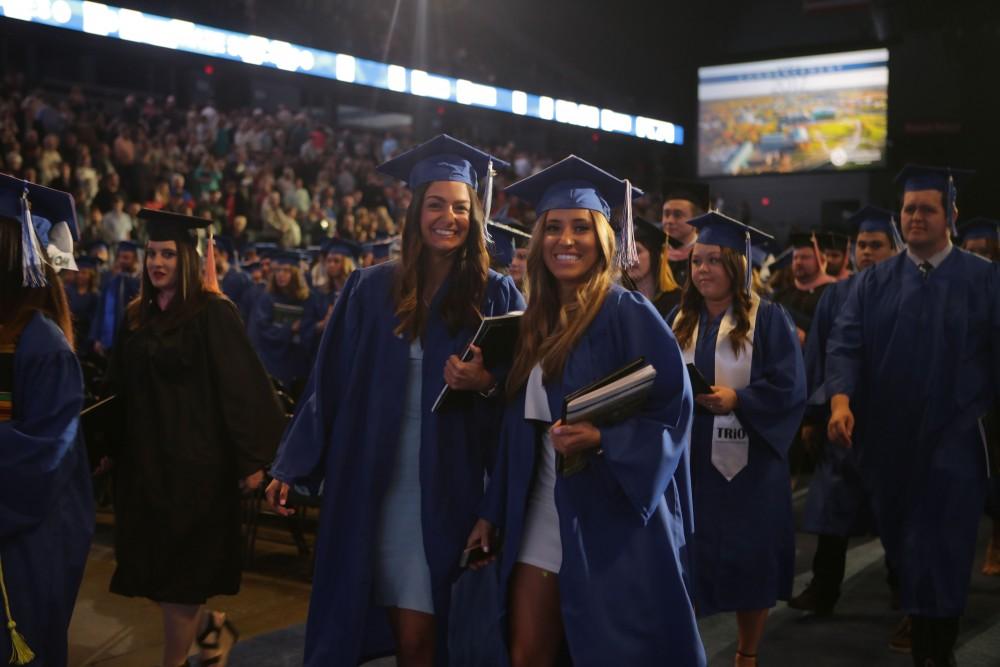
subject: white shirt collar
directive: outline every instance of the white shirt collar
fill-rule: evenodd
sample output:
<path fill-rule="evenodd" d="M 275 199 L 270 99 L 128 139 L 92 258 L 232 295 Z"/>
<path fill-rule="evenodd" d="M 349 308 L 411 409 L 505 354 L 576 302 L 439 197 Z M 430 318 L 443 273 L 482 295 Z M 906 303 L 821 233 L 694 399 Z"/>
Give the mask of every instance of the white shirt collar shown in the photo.
<path fill-rule="evenodd" d="M 939 266 L 950 253 L 954 247 L 950 239 L 946 247 L 937 253 L 925 260 L 919 258 L 913 254 L 911 250 L 907 247 L 907 255 L 918 267 L 925 261 L 929 262 L 936 270 Z"/>

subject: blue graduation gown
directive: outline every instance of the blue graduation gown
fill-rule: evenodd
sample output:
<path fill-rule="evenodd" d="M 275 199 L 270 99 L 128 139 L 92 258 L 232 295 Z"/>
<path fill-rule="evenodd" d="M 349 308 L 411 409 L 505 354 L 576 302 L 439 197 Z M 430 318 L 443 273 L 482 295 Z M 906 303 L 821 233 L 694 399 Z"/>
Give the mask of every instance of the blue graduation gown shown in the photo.
<path fill-rule="evenodd" d="M 322 336 L 322 331 L 317 329 L 317 324 L 323 320 L 331 306 L 335 304 L 340 292 L 334 289 L 326 290 L 321 288 L 312 290 L 309 298 L 304 305 L 301 333 L 302 342 L 310 358 L 313 359 L 318 349 L 319 343 Z"/>
<path fill-rule="evenodd" d="M 90 337 L 93 324 L 99 313 L 100 295 L 98 291 L 90 291 L 80 294 L 74 285 L 66 285 L 65 289 L 68 302 L 71 311 L 76 339 L 75 346 L 80 355 L 90 351 L 93 342 Z"/>
<path fill-rule="evenodd" d="M 101 290 L 96 314 L 92 321 L 89 339 L 93 341 L 100 341 L 107 352 L 112 348 L 121 325 L 124 320 L 125 309 L 129 302 L 137 296 L 140 290 L 140 278 L 122 273 L 120 273 L 110 278 Z"/>
<path fill-rule="evenodd" d="M 251 282 L 242 295 L 239 302 L 235 302 L 239 309 L 241 317 L 248 330 L 256 303 L 262 294 L 266 293 L 266 285 L 264 282 L 256 283 Z"/>
<path fill-rule="evenodd" d="M 897 565 L 902 608 L 909 614 L 951 618 L 962 614 L 975 550 L 976 535 L 987 486 L 984 449 L 976 420 L 988 411 L 1000 385 L 1000 290 L 997 267 L 979 257 L 955 247 L 925 281 L 906 252 L 860 273 L 835 324 L 827 348 L 827 384 L 830 394 L 848 394 L 856 420 L 853 440 L 862 472 L 871 489 L 876 520 L 889 561 Z"/>
<path fill-rule="evenodd" d="M 94 510 L 89 465 L 79 426 L 79 413 L 83 403 L 83 380 L 78 361 L 59 328 L 47 318 L 37 313 L 22 331 L 14 353 L 13 419 L 0 424 L 0 552 L 13 618 L 37 657 L 30 665 L 41 667 L 61 667 L 67 663 L 67 632 L 94 530 Z M 5 626 L 0 628 L 0 657 L 11 655 L 10 637 Z M 3 626 L 9 621 L 0 608 Z"/>
<path fill-rule="evenodd" d="M 391 292 L 397 261 L 353 272 L 326 326 L 310 379 L 270 472 L 276 479 L 313 486 L 325 478 L 314 578 L 306 635 L 305 658 L 306 666 L 354 666 L 361 657 L 393 651 L 384 611 L 372 606 L 374 540 L 381 503 L 392 474 L 391 467 L 398 447 L 410 341 L 393 333 L 397 324 Z M 471 409 L 432 413 L 430 409 L 444 383 L 442 373 L 448 356 L 460 353 L 475 331 L 469 327 L 450 334 L 438 311 L 447 287 L 446 281 L 432 302 L 423 340 L 422 415 L 420 452 L 423 547 L 430 570 L 437 631 L 436 664 L 448 665 L 448 618 L 451 585 L 459 573 L 458 563 L 482 497 L 484 474 L 491 464 L 499 414 L 499 400 L 473 396 Z M 490 271 L 481 313 L 496 315 L 523 308 L 523 301 L 510 278 Z"/>
<path fill-rule="evenodd" d="M 749 386 L 736 391 L 739 402 L 735 414 L 749 434 L 748 465 L 729 481 L 711 464 L 713 414 L 699 408 L 695 410 L 691 449 L 695 528 L 693 559 L 695 598 L 699 616 L 707 616 L 718 612 L 769 608 L 790 595 L 794 573 L 794 532 L 787 453 L 800 424 L 806 401 L 804 365 L 798 341 L 781 306 L 762 299 L 758 308 Z M 717 338 L 721 317 L 712 322 L 702 313 L 695 351 L 695 364 L 709 384 L 714 384 Z"/>
<path fill-rule="evenodd" d="M 309 371 L 309 358 L 303 345 L 300 334 L 293 331 L 291 323 L 275 321 L 273 313 L 275 304 L 282 304 L 304 306 L 305 302 L 294 301 L 265 291 L 260 294 L 255 303 L 248 326 L 248 335 L 252 344 L 268 373 L 289 388 L 294 380 L 306 378 Z"/>
<path fill-rule="evenodd" d="M 220 285 L 223 292 L 234 304 L 241 304 L 243 296 L 246 291 L 252 284 L 252 279 L 248 274 L 231 267 L 221 278 Z"/>
<path fill-rule="evenodd" d="M 821 456 L 809 486 L 803 517 L 802 530 L 815 534 L 847 537 L 869 534 L 874 529 L 869 497 L 858 468 L 854 451 L 825 441 L 824 432 Z M 825 367 L 827 342 L 835 320 L 858 274 L 853 274 L 847 279 L 829 286 L 823 293 L 817 306 L 806 341 L 805 360 L 810 409 L 820 417 L 823 426 L 829 419 L 829 398 L 825 384 Z"/>
<path fill-rule="evenodd" d="M 562 565 L 558 575 L 562 616 L 573 665 L 661 665 L 668 655 L 672 664 L 686 667 L 707 664 L 686 582 L 688 520 L 690 516 L 688 440 L 693 401 L 681 353 L 662 317 L 644 297 L 616 285 L 611 288 L 599 313 L 571 352 L 561 378 L 545 384 L 551 416 L 561 415 L 563 396 L 604 376 L 642 355 L 657 369 L 657 376 L 643 412 L 619 423 L 601 427 L 601 453 L 589 452 L 587 468 L 573 475 L 556 479 L 555 492 L 562 547 Z M 505 409 L 496 466 L 480 515 L 499 527 L 504 537 L 500 558 L 500 627 L 506 636 L 509 581 L 519 553 L 540 440 L 535 424 L 524 419 L 525 395 L 524 389 Z"/>

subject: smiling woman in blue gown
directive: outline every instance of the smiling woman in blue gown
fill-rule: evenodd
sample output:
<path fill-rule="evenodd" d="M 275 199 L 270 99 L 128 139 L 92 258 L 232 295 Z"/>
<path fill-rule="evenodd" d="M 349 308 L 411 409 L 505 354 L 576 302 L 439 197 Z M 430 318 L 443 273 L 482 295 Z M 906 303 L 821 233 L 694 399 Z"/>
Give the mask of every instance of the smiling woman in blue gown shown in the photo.
<path fill-rule="evenodd" d="M 638 192 L 631 185 L 574 156 L 510 187 L 507 193 L 533 203 L 538 216 L 528 257 L 528 275 L 532 291 L 508 384 L 509 402 L 505 410 L 496 467 L 476 526 L 466 547 L 493 547 L 495 528 L 504 536 L 499 557 L 500 622 L 513 666 L 554 664 L 564 640 L 574 665 L 653 665 L 668 660 L 682 667 L 706 664 L 686 581 L 685 520 L 690 518 L 687 451 L 692 399 L 680 352 L 662 317 L 645 297 L 616 285 L 617 260 L 629 264 L 630 220 L 619 225 L 622 253 L 617 259 L 614 232 L 609 222 L 611 206 L 627 205 Z M 648 400 L 637 415 L 599 426 L 586 422 L 564 425 L 559 419 L 563 397 L 642 356 L 657 372 Z M 578 462 L 559 473 L 556 454 Z"/>
<path fill-rule="evenodd" d="M 693 558 L 696 607 L 700 616 L 736 610 L 739 633 L 736 666 L 756 666 L 756 654 L 768 610 L 791 593 L 794 557 L 794 538 L 788 462 L 786 456 L 802 417 L 806 399 L 804 365 L 798 341 L 782 308 L 758 297 L 748 280 L 750 243 L 768 236 L 714 211 L 691 221 L 700 231 L 692 252 L 689 279 L 679 308 L 670 320 L 687 362 L 695 365 L 713 391 L 697 395 L 691 447 L 695 526 Z"/>
<path fill-rule="evenodd" d="M 479 353 L 467 364 L 457 359 L 484 317 L 524 307 L 512 281 L 489 270 L 484 233 L 485 215 L 474 188 L 500 161 L 443 134 L 379 167 L 380 171 L 407 182 L 415 192 L 402 231 L 402 259 L 353 272 L 327 321 L 309 382 L 272 468 L 268 499 L 282 514 L 289 484 L 313 484 L 325 480 L 312 593 L 306 635 L 305 664 L 311 666 L 353 666 L 366 656 L 396 652 L 403 665 L 448 665 L 448 620 L 452 585 L 459 574 L 459 559 L 483 492 L 484 475 L 492 461 L 491 440 L 499 419 L 498 399 L 486 397 L 502 378 L 484 367 Z M 465 392 L 465 407 L 430 412 L 444 384 Z"/>

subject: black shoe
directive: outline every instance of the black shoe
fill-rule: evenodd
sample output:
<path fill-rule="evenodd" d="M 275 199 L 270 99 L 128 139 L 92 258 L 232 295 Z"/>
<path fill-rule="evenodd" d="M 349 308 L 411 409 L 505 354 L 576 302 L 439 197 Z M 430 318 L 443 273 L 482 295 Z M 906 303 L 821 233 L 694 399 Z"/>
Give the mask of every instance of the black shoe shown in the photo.
<path fill-rule="evenodd" d="M 811 612 L 818 616 L 826 616 L 832 614 L 835 605 L 839 596 L 835 596 L 821 595 L 816 588 L 811 582 L 800 594 L 788 600 L 788 607 L 797 610 Z"/>

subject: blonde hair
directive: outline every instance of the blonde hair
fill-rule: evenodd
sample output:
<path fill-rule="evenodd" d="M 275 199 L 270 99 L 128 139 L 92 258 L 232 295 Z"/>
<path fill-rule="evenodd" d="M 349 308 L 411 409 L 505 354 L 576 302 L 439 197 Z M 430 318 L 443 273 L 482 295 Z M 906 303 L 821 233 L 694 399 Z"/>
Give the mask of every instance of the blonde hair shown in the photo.
<path fill-rule="evenodd" d="M 558 283 L 545 264 L 543 256 L 543 240 L 548 213 L 544 213 L 534 227 L 527 262 L 526 280 L 531 284 L 531 298 L 520 324 L 520 335 L 512 369 L 508 378 L 507 393 L 512 396 L 525 384 L 532 368 L 541 362 L 544 377 L 548 379 L 559 377 L 572 350 L 601 309 L 610 287 L 617 281 L 619 271 L 614 260 L 616 248 L 615 235 L 608 220 L 601 212 L 589 211 L 598 245 L 598 259 L 587 279 L 576 291 L 574 303 L 565 305 L 561 303 Z"/>
<path fill-rule="evenodd" d="M 305 301 L 309 296 L 309 286 L 303 277 L 301 268 L 297 265 L 289 265 L 291 272 L 291 277 L 289 285 L 283 289 L 277 285 L 276 279 L 276 275 L 281 266 L 273 267 L 270 276 L 267 288 L 267 292 L 273 295 L 279 294 L 297 301 Z"/>

